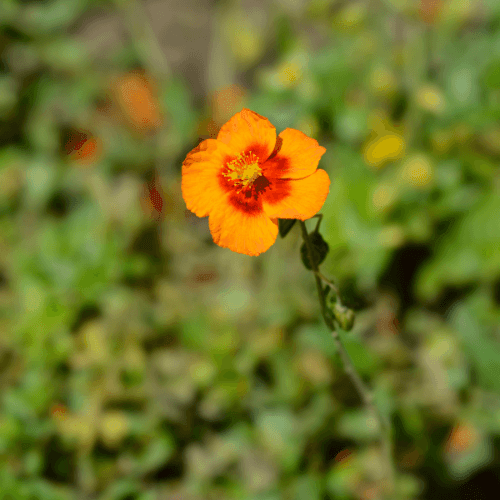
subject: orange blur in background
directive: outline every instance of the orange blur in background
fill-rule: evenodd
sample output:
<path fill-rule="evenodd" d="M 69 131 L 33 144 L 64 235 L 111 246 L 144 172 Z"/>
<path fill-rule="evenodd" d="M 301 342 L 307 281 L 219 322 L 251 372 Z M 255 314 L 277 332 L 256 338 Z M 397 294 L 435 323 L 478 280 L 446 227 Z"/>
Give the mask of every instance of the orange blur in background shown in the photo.
<path fill-rule="evenodd" d="M 114 94 L 126 121 L 135 130 L 141 132 L 146 132 L 154 130 L 161 126 L 163 120 L 160 112 L 157 88 L 152 78 L 139 71 L 133 71 L 118 78 L 113 85 Z"/>
<path fill-rule="evenodd" d="M 82 131 L 73 131 L 65 146 L 66 152 L 70 159 L 80 166 L 85 167 L 90 166 L 96 162 L 102 153 L 102 145 L 99 139 L 88 132 Z"/>

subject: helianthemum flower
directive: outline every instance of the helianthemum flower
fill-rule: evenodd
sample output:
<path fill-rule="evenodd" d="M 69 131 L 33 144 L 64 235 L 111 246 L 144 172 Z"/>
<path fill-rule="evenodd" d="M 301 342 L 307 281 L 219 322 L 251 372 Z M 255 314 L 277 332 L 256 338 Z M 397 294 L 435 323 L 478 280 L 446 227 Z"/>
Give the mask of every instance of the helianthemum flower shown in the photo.
<path fill-rule="evenodd" d="M 304 220 L 310 218 L 320 210 L 329 192 L 330 179 L 325 171 L 317 168 L 320 159 L 326 150 L 315 140 L 296 130 L 287 128 L 276 137 L 276 129 L 267 119 L 248 109 L 243 109 L 222 126 L 216 139 L 207 139 L 202 142 L 187 155 L 182 167 L 182 193 L 188 209 L 200 217 L 209 216 L 209 227 L 215 243 L 239 253 L 256 256 L 265 251 L 275 242 L 278 232 L 278 218 L 290 218 Z"/>

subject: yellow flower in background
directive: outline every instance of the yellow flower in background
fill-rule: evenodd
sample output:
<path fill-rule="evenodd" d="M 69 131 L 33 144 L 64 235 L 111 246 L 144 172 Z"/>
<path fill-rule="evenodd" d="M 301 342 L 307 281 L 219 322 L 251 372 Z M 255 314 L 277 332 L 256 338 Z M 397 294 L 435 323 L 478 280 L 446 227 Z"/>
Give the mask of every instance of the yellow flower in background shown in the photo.
<path fill-rule="evenodd" d="M 391 133 L 395 133 L 398 135 L 400 135 L 397 129 L 391 121 L 388 113 L 385 109 L 381 108 L 377 108 L 369 111 L 367 122 L 368 128 L 371 132 L 379 137 Z"/>
<path fill-rule="evenodd" d="M 440 14 L 440 18 L 444 23 L 448 23 L 458 25 L 468 20 L 477 8 L 478 2 L 470 0 L 449 0 L 446 2 L 442 2 L 442 8 Z"/>
<path fill-rule="evenodd" d="M 58 419 L 56 423 L 58 434 L 62 437 L 63 441 L 76 442 L 81 446 L 85 448 L 90 448 L 95 441 L 96 434 L 95 423 L 94 419 L 87 414 L 74 414 L 72 415 L 68 415 L 62 419 Z"/>
<path fill-rule="evenodd" d="M 393 224 L 384 227 L 380 231 L 378 236 L 378 240 L 381 245 L 385 248 L 396 248 L 400 246 L 404 243 L 405 237 L 404 229 L 401 225 L 397 224 Z"/>
<path fill-rule="evenodd" d="M 364 2 L 358 1 L 360 2 L 348 2 L 346 6 L 339 11 L 338 15 L 334 19 L 333 24 L 335 28 L 343 30 L 348 30 L 361 27 L 367 16 L 368 12 L 367 8 Z"/>
<path fill-rule="evenodd" d="M 443 95 L 441 91 L 437 86 L 430 84 L 426 84 L 418 89 L 416 96 L 416 100 L 418 104 L 421 108 L 426 110 L 435 114 L 439 114 L 443 112 L 445 108 L 445 100 Z"/>
<path fill-rule="evenodd" d="M 397 91 L 397 81 L 394 73 L 390 71 L 387 67 L 383 66 L 377 66 L 372 72 L 370 76 L 370 84 L 372 91 L 378 94 L 385 96 L 390 96 Z"/>
<path fill-rule="evenodd" d="M 432 179 L 433 175 L 433 168 L 429 159 L 424 155 L 419 154 L 408 159 L 402 166 L 402 177 L 405 182 L 417 188 L 422 188 L 428 185 Z"/>
<path fill-rule="evenodd" d="M 372 197 L 372 203 L 375 210 L 379 212 L 383 212 L 389 210 L 394 204 L 397 199 L 397 192 L 396 187 L 392 185 L 387 183 L 383 183 L 378 186 L 374 191 Z"/>
<path fill-rule="evenodd" d="M 281 83 L 284 87 L 293 87 L 300 79 L 302 75 L 302 71 L 300 66 L 294 61 L 293 61 L 282 64 L 278 69 L 279 78 Z"/>
<path fill-rule="evenodd" d="M 318 134 L 319 130 L 319 124 L 317 120 L 314 115 L 306 115 L 300 119 L 297 125 L 297 129 L 299 130 L 309 137 L 316 138 Z"/>
<path fill-rule="evenodd" d="M 439 153 L 445 153 L 450 150 L 454 143 L 454 139 L 452 131 L 448 129 L 448 130 L 442 129 L 444 130 L 438 130 L 434 132 L 431 136 L 431 142 L 434 152 Z"/>
<path fill-rule="evenodd" d="M 273 78 L 275 81 L 275 86 L 282 88 L 291 88 L 296 86 L 303 79 L 308 62 L 308 54 L 302 49 L 297 48 L 296 50 L 289 54 L 287 56 L 276 68 Z"/>
<path fill-rule="evenodd" d="M 237 63 L 243 67 L 247 67 L 257 61 L 264 51 L 265 47 L 265 37 L 263 28 L 258 21 L 249 16 L 237 11 L 233 11 L 228 13 L 224 18 L 223 23 L 226 29 L 224 30 L 228 39 L 229 47 Z"/>
<path fill-rule="evenodd" d="M 402 136 L 395 133 L 388 133 L 369 142 L 364 149 L 364 158 L 366 163 L 370 166 L 377 168 L 379 168 L 389 161 L 401 158 L 404 154 L 405 148 L 405 142 Z"/>
<path fill-rule="evenodd" d="M 127 435 L 129 430 L 129 422 L 123 411 L 112 410 L 105 413 L 100 420 L 100 429 L 99 429 L 101 437 L 108 448 L 117 448 Z"/>

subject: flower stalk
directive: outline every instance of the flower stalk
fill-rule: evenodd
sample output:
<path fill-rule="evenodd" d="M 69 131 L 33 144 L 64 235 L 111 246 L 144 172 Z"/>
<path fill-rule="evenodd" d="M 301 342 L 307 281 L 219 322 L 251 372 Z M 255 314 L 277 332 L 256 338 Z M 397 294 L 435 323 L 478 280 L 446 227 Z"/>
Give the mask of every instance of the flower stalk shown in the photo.
<path fill-rule="evenodd" d="M 326 302 L 326 291 L 322 284 L 323 281 L 329 286 L 336 295 L 338 303 L 342 305 L 340 301 L 340 296 L 338 287 L 330 280 L 325 277 L 319 270 L 318 265 L 314 257 L 315 255 L 312 242 L 304 221 L 300 221 L 303 239 L 308 251 L 309 259 L 315 278 L 321 312 L 323 318 L 325 323 L 330 330 L 338 352 L 339 352 L 343 368 L 355 387 L 364 405 L 377 419 L 379 423 L 380 434 L 379 439 L 384 455 L 386 462 L 386 477 L 388 484 L 389 498 L 394 494 L 395 470 L 392 447 L 392 430 L 390 422 L 377 407 L 374 401 L 373 393 L 365 384 L 355 367 L 346 349 L 343 344 L 333 318 L 328 312 Z M 319 220 L 315 230 L 317 231 L 323 214 L 318 214 Z"/>

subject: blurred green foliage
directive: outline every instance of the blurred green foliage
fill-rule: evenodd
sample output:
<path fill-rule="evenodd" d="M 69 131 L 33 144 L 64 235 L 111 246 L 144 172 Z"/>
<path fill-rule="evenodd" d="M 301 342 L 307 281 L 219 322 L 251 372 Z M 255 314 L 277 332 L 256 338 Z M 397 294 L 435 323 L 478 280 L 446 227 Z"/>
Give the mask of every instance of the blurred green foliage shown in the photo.
<path fill-rule="evenodd" d="M 355 329 L 340 334 L 358 370 L 373 388 L 378 406 L 393 421 L 398 498 L 458 498 L 457 487 L 479 471 L 495 468 L 500 434 L 500 171 L 500 3 L 494 0 L 349 1 L 319 0 L 308 2 L 145 2 L 144 17 L 167 32 L 183 26 L 184 46 L 171 47 L 156 33 L 167 62 L 161 72 L 154 62 L 155 44 L 126 14 L 133 2 L 96 0 L 2 0 L 0 8 L 0 498 L 11 499 L 199 500 L 204 499 L 278 500 L 379 499 L 382 461 L 376 438 L 378 431 L 341 367 L 328 331 L 321 322 L 312 276 L 301 266 L 299 226 L 257 259 L 214 246 L 206 222 L 186 212 L 180 190 L 181 165 L 186 153 L 244 106 L 268 117 L 277 129 L 298 128 L 327 148 L 320 165 L 333 179 L 320 230 L 330 249 L 321 270 L 338 281 L 346 305 L 356 310 Z M 212 42 L 192 45 L 189 33 L 206 29 Z M 189 57 L 206 49 L 208 54 L 194 71 Z"/>

